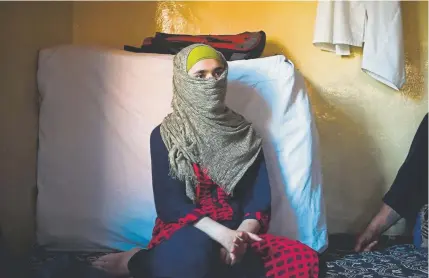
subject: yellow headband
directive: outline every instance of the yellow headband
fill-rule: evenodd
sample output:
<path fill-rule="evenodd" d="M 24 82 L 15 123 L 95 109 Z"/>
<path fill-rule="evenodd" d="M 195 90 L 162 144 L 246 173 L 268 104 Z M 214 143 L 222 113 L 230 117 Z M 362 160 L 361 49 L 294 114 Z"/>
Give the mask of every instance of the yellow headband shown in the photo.
<path fill-rule="evenodd" d="M 220 61 L 222 61 L 221 57 L 215 49 L 209 46 L 205 45 L 201 45 L 194 48 L 189 54 L 187 58 L 187 72 L 197 63 L 202 60 L 210 59 L 214 59 Z"/>

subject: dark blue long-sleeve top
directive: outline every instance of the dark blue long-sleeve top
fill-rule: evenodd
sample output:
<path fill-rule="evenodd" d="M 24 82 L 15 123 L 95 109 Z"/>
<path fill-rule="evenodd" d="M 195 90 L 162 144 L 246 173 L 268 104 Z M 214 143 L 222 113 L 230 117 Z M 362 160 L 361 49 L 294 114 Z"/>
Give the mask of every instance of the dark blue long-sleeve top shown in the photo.
<path fill-rule="evenodd" d="M 141 250 L 132 257 L 128 265 L 133 276 L 156 277 L 283 277 L 287 274 L 291 276 L 307 276 L 312 273 L 311 277 L 318 277 L 318 262 L 317 253 L 301 243 L 281 236 L 269 235 L 267 231 L 269 221 L 271 196 L 268 176 L 263 153 L 261 152 L 234 189 L 233 195 L 228 196 L 223 189 L 212 181 L 203 166 L 192 164 L 197 183 L 195 191 L 196 197 L 194 202 L 186 196 L 186 187 L 184 183 L 170 177 L 168 153 L 160 134 L 159 126 L 152 132 L 150 141 L 152 165 L 153 186 L 157 217 L 151 240 L 146 250 Z M 261 225 L 259 232 L 262 241 L 253 243 L 241 262 L 233 267 L 222 264 L 220 260 L 216 260 L 221 245 L 191 225 L 203 217 L 208 217 L 229 228 L 236 230 L 245 219 L 256 219 Z M 165 261 L 171 262 L 169 266 L 165 267 Z"/>
<path fill-rule="evenodd" d="M 244 219 L 255 219 L 259 221 L 264 232 L 268 227 L 271 204 L 271 195 L 269 181 L 263 153 L 262 150 L 258 157 L 239 182 L 234 190 L 233 196 L 226 196 L 221 188 L 216 185 L 205 187 L 201 186 L 202 190 L 210 190 L 211 198 L 210 202 L 216 208 L 211 212 L 207 210 L 207 206 L 201 203 L 192 201 L 186 194 L 185 183 L 173 178 L 169 174 L 169 167 L 168 152 L 160 134 L 160 125 L 153 130 L 150 139 L 150 144 L 151 154 L 153 187 L 155 203 L 158 218 L 156 226 L 180 223 L 191 223 L 196 221 L 205 216 L 219 219 L 214 219 L 230 228 L 237 228 Z M 225 215 L 231 212 L 231 217 L 220 217 L 220 215 Z M 154 237 L 156 234 L 157 226 L 155 228 Z M 158 229 L 165 228 L 167 227 L 158 227 Z"/>
<path fill-rule="evenodd" d="M 394 181 L 390 189 L 384 196 L 383 201 L 397 212 L 401 216 L 411 221 L 415 219 L 419 210 L 423 207 L 422 206 L 428 203 L 428 114 L 426 114 L 420 124 L 411 144 L 407 157 L 400 168 Z"/>

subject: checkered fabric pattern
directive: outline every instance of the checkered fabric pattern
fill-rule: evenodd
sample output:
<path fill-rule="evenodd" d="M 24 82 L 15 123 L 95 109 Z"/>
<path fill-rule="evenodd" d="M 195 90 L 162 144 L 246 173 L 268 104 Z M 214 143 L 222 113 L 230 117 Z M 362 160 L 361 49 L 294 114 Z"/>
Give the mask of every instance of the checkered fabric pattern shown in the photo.
<path fill-rule="evenodd" d="M 266 234 L 269 224 L 269 215 L 261 212 L 247 212 L 244 217 L 246 219 L 257 219 L 261 224 L 261 232 L 260 237 L 264 240 L 260 242 L 255 242 L 250 246 L 261 256 L 266 272 L 266 277 L 271 278 L 289 278 L 306 277 L 317 278 L 319 271 L 318 256 L 316 252 L 307 246 L 297 241 L 283 237 Z M 227 194 L 211 180 L 206 171 L 195 164 L 194 171 L 198 181 L 196 193 L 197 197 L 196 201 L 198 205 L 196 209 L 179 219 L 177 223 L 165 223 L 157 217 L 152 239 L 148 246 L 149 250 L 163 241 L 168 239 L 178 230 L 185 225 L 191 224 L 205 216 L 208 216 L 216 221 L 231 220 L 233 216 L 233 211 L 227 200 Z"/>
<path fill-rule="evenodd" d="M 318 256 L 316 252 L 307 246 L 298 241 L 289 239 L 285 237 L 270 235 L 272 234 L 263 234 L 259 236 L 264 240 L 260 242 L 254 242 L 251 247 L 256 250 L 261 257 L 264 263 L 267 278 L 280 278 L 287 277 L 291 278 L 306 277 L 317 278 L 319 271 L 319 265 Z"/>

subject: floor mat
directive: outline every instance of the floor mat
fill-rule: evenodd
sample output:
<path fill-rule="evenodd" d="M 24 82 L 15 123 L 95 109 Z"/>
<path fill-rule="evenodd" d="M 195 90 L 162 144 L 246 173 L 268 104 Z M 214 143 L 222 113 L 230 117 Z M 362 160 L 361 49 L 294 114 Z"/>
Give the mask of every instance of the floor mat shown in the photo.
<path fill-rule="evenodd" d="M 47 251 L 40 247 L 35 249 L 30 259 L 29 266 L 29 277 L 34 278 L 111 278 L 108 274 L 91 266 L 91 264 L 95 259 L 109 253 L 93 252 L 59 252 Z"/>
<path fill-rule="evenodd" d="M 416 248 L 410 244 L 402 245 L 393 246 L 381 251 L 366 252 L 357 254 L 346 255 L 341 258 L 326 262 L 326 266 L 325 277 L 347 277 L 354 278 L 363 277 L 367 278 L 386 277 L 398 277 L 419 278 L 428 277 L 428 267 L 427 263 L 428 257 L 428 249 Z"/>
<path fill-rule="evenodd" d="M 428 277 L 428 250 L 414 247 L 410 242 L 410 238 L 398 237 L 383 237 L 377 250 L 372 252 L 358 253 L 353 252 L 355 237 L 348 235 L 334 235 L 329 237 L 329 249 L 320 256 L 321 266 L 321 273 L 320 277 L 347 277 L 354 278 L 363 277 L 368 278 L 391 277 L 409 277 L 413 278 Z M 27 277 L 36 278 L 110 278 L 107 274 L 92 267 L 90 262 L 107 253 L 91 252 L 57 252 L 47 251 L 40 247 L 34 249 L 31 257 L 19 263 L 17 268 L 20 274 L 12 277 L 27 278 Z M 25 269 L 29 270 L 24 273 Z"/>
<path fill-rule="evenodd" d="M 321 277 L 349 277 L 354 278 L 363 277 L 367 278 L 390 277 L 413 277 L 417 278 L 424 277 L 428 277 L 428 267 L 427 263 L 428 255 L 428 249 L 416 248 L 412 244 L 412 237 L 406 236 L 381 236 L 379 243 L 375 250 L 371 252 L 355 253 L 353 249 L 356 241 L 356 237 L 348 234 L 336 234 L 329 237 L 329 249 L 320 257 L 321 265 Z"/>

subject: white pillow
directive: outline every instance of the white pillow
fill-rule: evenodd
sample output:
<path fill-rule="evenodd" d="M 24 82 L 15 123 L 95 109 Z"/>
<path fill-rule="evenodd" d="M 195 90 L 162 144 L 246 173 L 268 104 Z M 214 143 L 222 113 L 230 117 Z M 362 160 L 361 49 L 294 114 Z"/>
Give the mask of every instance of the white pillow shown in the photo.
<path fill-rule="evenodd" d="M 303 77 L 295 68 L 292 62 L 281 55 L 277 56 L 243 61 L 230 62 L 229 83 L 226 101 L 229 107 L 246 117 L 255 127 L 264 139 L 264 150 L 271 187 L 272 203 L 272 212 L 269 233 L 280 235 L 299 240 L 321 253 L 327 248 L 328 240 L 324 200 L 323 196 L 321 170 L 318 151 L 318 135 Z"/>
<path fill-rule="evenodd" d="M 41 51 L 39 57 L 38 83 L 41 96 L 38 167 L 37 234 L 38 243 L 54 250 L 84 250 L 93 251 L 115 249 L 126 250 L 135 246 L 145 246 L 150 239 L 156 215 L 153 202 L 149 146 L 149 137 L 152 130 L 170 112 L 172 67 L 172 55 L 138 54 L 116 50 L 71 46 L 62 46 Z M 292 64 L 285 62 L 283 55 L 247 61 L 231 62 L 227 103 L 232 108 L 252 121 L 265 138 L 265 149 L 273 196 L 272 219 L 270 232 L 298 239 L 317 250 L 324 248 L 327 243 L 323 199 L 321 191 L 320 168 L 317 157 L 317 140 L 307 95 L 300 75 L 296 73 Z"/>

